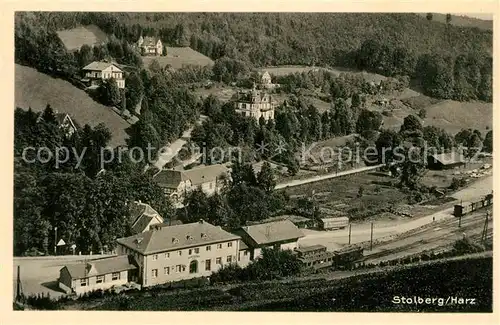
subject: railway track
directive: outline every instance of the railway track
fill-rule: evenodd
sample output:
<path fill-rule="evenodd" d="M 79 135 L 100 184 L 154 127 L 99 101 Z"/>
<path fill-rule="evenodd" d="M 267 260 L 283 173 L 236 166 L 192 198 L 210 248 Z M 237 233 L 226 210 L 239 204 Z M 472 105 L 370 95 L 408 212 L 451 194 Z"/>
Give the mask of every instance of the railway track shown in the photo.
<path fill-rule="evenodd" d="M 401 237 L 396 240 L 376 245 L 373 252 L 365 251 L 365 262 L 374 263 L 386 260 L 402 257 L 427 250 L 435 249 L 439 247 L 450 245 L 457 240 L 463 237 L 463 234 L 472 239 L 479 239 L 483 230 L 484 222 L 484 212 L 467 216 L 462 218 L 462 223 L 460 228 L 458 228 L 458 219 L 449 219 L 421 229 L 413 231 L 406 236 Z M 491 226 L 486 235 L 492 237 L 493 232 Z"/>

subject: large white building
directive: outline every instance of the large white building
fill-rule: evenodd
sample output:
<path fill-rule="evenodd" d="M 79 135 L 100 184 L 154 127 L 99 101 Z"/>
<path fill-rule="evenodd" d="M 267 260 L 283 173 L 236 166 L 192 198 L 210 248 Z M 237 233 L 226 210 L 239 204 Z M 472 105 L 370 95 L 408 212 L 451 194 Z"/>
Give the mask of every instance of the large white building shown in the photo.
<path fill-rule="evenodd" d="M 94 87 L 98 86 L 104 81 L 112 78 L 117 82 L 118 88 L 122 89 L 125 88 L 125 80 L 123 74 L 123 72 L 116 64 L 108 62 L 100 62 L 94 61 L 83 68 L 84 77 L 81 82 L 87 83 Z"/>
<path fill-rule="evenodd" d="M 117 250 L 118 254 L 129 255 L 133 257 L 138 269 L 135 280 L 144 287 L 171 282 L 206 276 L 210 276 L 213 272 L 218 270 L 223 266 L 238 262 L 239 253 L 240 237 L 225 231 L 221 228 L 200 220 L 199 222 L 173 226 L 162 226 L 158 225 L 151 230 L 129 237 L 117 239 L 118 246 Z"/>
<path fill-rule="evenodd" d="M 235 108 L 236 112 L 248 117 L 252 117 L 258 120 L 262 117 L 266 120 L 274 120 L 274 115 L 275 109 L 277 105 L 273 97 L 268 93 L 264 91 L 260 91 L 255 89 L 255 88 L 248 92 L 239 92 L 232 98 L 235 104 Z"/>

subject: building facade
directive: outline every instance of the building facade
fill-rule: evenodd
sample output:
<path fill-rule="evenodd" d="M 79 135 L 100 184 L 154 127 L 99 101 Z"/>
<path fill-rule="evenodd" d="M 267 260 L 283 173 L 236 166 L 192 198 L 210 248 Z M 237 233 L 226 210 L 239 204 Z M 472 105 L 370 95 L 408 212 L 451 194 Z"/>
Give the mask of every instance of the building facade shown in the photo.
<path fill-rule="evenodd" d="M 268 93 L 263 91 L 259 91 L 254 88 L 251 92 L 239 92 L 233 97 L 233 101 L 235 106 L 235 111 L 243 116 L 255 118 L 258 121 L 262 116 L 266 121 L 270 120 L 274 120 L 274 115 L 277 104 L 273 97 Z"/>
<path fill-rule="evenodd" d="M 137 42 L 137 47 L 141 50 L 141 54 L 144 55 L 152 55 L 159 56 L 163 55 L 163 45 L 160 39 L 156 37 L 146 37 L 140 36 Z"/>
<path fill-rule="evenodd" d="M 60 271 L 60 275 L 58 281 L 59 288 L 69 294 L 74 293 L 79 294 L 100 289 L 103 290 L 112 288 L 114 286 L 120 286 L 130 281 L 130 272 L 134 271 L 136 267 L 127 255 L 113 257 L 89 261 L 90 262 L 64 266 Z"/>
<path fill-rule="evenodd" d="M 248 248 L 250 261 L 258 258 L 262 256 L 262 249 L 267 248 L 272 248 L 284 250 L 295 250 L 298 246 L 298 240 L 304 236 L 298 227 L 288 220 L 284 220 L 282 221 L 272 222 L 255 225 L 245 226 L 240 228 L 235 231 L 236 235 L 241 236 L 242 240 Z"/>
<path fill-rule="evenodd" d="M 225 231 L 202 220 L 200 222 L 174 226 L 161 227 L 130 237 L 118 239 L 118 254 L 128 254 L 133 256 L 138 266 L 138 276 L 137 281 L 144 287 L 200 277 L 207 277 L 224 265 L 228 265 L 232 263 L 237 263 L 239 248 L 240 237 Z"/>
<path fill-rule="evenodd" d="M 103 81 L 113 78 L 117 82 L 118 88 L 122 89 L 125 88 L 125 79 L 122 71 L 116 64 L 107 62 L 100 62 L 94 61 L 82 69 L 84 74 L 83 82 L 90 85 L 90 87 L 96 87 L 102 84 Z"/>
<path fill-rule="evenodd" d="M 174 203 L 182 203 L 182 202 L 188 193 L 196 189 L 200 189 L 208 196 L 212 195 L 220 191 L 229 175 L 228 168 L 221 164 L 216 165 L 212 165 L 185 170 L 177 170 L 165 169 L 160 171 L 154 175 L 153 180 L 163 189 L 166 196 L 169 196 Z"/>

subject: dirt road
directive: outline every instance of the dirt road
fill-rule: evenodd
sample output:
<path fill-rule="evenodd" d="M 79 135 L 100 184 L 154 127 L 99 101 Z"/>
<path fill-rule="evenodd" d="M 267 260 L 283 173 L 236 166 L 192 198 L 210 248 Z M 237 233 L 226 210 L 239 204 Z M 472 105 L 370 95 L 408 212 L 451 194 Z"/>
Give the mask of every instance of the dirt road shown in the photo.
<path fill-rule="evenodd" d="M 383 239 L 381 238 L 397 235 L 423 226 L 433 222 L 437 222 L 448 219 L 454 219 L 453 212 L 453 208 L 448 208 L 423 217 L 405 221 L 398 220 L 394 221 L 373 222 L 373 240 Z M 320 244 L 326 246 L 328 250 L 335 250 L 349 243 L 349 228 L 340 230 L 328 231 L 318 231 L 306 229 L 301 230 L 305 236 L 299 240 L 299 246 L 307 246 Z M 474 183 L 469 187 L 452 194 L 458 204 L 459 200 L 470 201 L 481 198 L 492 192 L 493 184 L 492 176 L 488 176 Z M 354 244 L 370 240 L 371 227 L 371 223 L 351 224 L 351 239 L 350 243 Z"/>

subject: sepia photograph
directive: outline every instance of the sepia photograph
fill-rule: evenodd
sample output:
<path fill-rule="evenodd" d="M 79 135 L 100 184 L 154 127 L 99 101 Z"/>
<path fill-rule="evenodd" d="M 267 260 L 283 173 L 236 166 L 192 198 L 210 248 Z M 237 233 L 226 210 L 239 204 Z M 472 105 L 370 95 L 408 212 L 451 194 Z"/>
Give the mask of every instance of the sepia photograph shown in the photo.
<path fill-rule="evenodd" d="M 278 12 L 60 11 L 18 11 L 14 12 L 13 226 L 12 311 L 26 311 L 157 311 L 405 313 L 493 313 L 493 13 L 413 12 L 290 12 Z"/>

